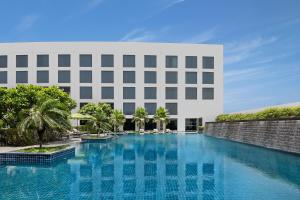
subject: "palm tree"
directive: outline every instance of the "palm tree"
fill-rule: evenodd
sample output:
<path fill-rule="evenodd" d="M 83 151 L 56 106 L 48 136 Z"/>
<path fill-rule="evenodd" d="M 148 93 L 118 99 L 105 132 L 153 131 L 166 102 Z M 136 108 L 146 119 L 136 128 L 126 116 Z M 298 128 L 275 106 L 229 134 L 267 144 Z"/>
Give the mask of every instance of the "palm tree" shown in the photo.
<path fill-rule="evenodd" d="M 102 109 L 102 107 L 97 107 L 94 113 L 91 116 L 94 118 L 90 118 L 92 119 L 88 121 L 88 124 L 90 124 L 92 129 L 99 135 L 99 134 L 104 132 L 107 131 L 111 130 L 110 118 L 109 117 L 105 111 L 105 110 Z"/>
<path fill-rule="evenodd" d="M 169 119 L 169 115 L 168 111 L 164 108 L 163 107 L 159 107 L 159 109 L 158 107 L 154 116 L 154 120 L 157 124 L 157 125 L 159 132 L 161 128 L 161 123 L 163 126 L 163 132 L 165 132 L 166 128 L 166 124 L 167 124 Z"/>
<path fill-rule="evenodd" d="M 143 129 L 144 129 L 145 123 L 146 122 L 148 121 L 148 115 L 147 111 L 143 108 L 142 107 L 138 107 L 133 115 L 133 120 L 136 124 L 138 128 L 138 130 Z"/>
<path fill-rule="evenodd" d="M 42 148 L 43 139 L 44 135 L 47 131 L 56 130 L 65 131 L 71 128 L 69 117 L 70 113 L 58 100 L 50 99 L 48 100 L 39 102 L 30 109 L 28 110 L 23 110 L 21 113 L 22 119 L 18 126 L 18 130 L 22 133 L 29 131 L 33 131 L 37 133 L 40 148 Z"/>
<path fill-rule="evenodd" d="M 120 110 L 116 110 L 118 109 L 114 110 L 113 111 L 111 115 L 111 122 L 114 128 L 114 132 L 120 131 L 119 130 L 119 128 L 121 125 L 122 127 L 125 122 L 125 117 L 122 111 Z"/>

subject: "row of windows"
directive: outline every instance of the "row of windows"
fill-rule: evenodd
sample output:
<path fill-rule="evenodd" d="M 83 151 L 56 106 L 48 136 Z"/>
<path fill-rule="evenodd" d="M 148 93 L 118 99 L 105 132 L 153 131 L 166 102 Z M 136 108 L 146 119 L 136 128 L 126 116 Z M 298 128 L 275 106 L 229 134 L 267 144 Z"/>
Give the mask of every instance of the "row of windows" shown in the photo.
<path fill-rule="evenodd" d="M 71 67 L 71 54 L 58 54 L 58 67 Z M 157 55 L 144 55 L 144 67 L 149 68 L 157 68 Z M 110 54 L 102 54 L 101 57 L 101 67 L 114 67 L 114 55 Z M 80 67 L 92 67 L 92 54 L 80 54 L 79 59 Z M 166 68 L 178 68 L 178 56 L 165 56 L 165 64 Z M 202 56 L 202 67 L 206 69 L 214 69 L 214 57 L 210 56 Z M 42 55 L 37 55 L 37 64 L 36 62 L 37 67 L 49 67 L 49 55 L 44 54 Z M 136 65 L 135 59 L 135 55 L 123 55 L 123 67 L 135 67 Z M 185 56 L 185 68 L 197 68 L 198 65 L 197 60 L 197 56 Z M 28 55 L 16 55 L 16 67 L 28 67 Z M 7 68 L 7 55 L 0 55 L 0 68 Z"/>
<path fill-rule="evenodd" d="M 157 99 L 157 88 L 155 87 L 145 87 L 144 90 L 144 99 Z M 101 90 L 101 98 L 104 99 L 114 99 L 114 87 L 102 87 Z M 123 99 L 136 99 L 136 94 L 135 87 L 123 87 Z M 178 99 L 178 91 L 177 87 L 166 87 L 165 90 L 165 99 Z M 197 100 L 197 87 L 186 87 L 185 90 L 185 99 L 190 100 Z M 92 87 L 80 87 L 80 99 L 91 99 L 93 98 L 92 91 Z M 205 100 L 210 100 L 214 99 L 214 88 L 202 88 L 202 99 Z"/>
<path fill-rule="evenodd" d="M 67 70 L 59 70 L 58 73 L 58 83 L 71 83 L 71 72 Z M 157 73 L 153 71 L 144 71 L 144 83 L 149 84 L 153 84 L 157 83 Z M 114 83 L 114 71 L 101 71 L 101 83 Z M 165 84 L 178 84 L 178 72 L 165 72 Z M 123 83 L 136 83 L 136 78 L 135 71 L 123 71 Z M 197 72 L 185 72 L 185 84 L 198 84 Z M 80 83 L 93 83 L 92 76 L 92 71 L 80 71 Z M 28 71 L 16 71 L 16 83 L 28 83 Z M 37 71 L 37 83 L 49 83 L 49 71 Z M 214 84 L 214 72 L 202 72 L 202 84 Z M 0 84 L 7 84 L 7 71 L 0 71 Z"/>

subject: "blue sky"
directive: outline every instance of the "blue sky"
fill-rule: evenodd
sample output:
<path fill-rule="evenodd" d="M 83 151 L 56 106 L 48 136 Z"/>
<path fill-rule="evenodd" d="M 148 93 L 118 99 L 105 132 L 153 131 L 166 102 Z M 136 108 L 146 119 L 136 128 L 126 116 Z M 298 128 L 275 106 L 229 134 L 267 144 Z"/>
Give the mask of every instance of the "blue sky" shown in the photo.
<path fill-rule="evenodd" d="M 0 0 L 0 42 L 39 41 L 131 41 L 197 43 L 213 43 L 224 44 L 224 76 L 225 82 L 224 101 L 225 111 L 229 112 L 291 102 L 300 101 L 300 0 L 292 0 L 201 0 L 25 0 Z"/>

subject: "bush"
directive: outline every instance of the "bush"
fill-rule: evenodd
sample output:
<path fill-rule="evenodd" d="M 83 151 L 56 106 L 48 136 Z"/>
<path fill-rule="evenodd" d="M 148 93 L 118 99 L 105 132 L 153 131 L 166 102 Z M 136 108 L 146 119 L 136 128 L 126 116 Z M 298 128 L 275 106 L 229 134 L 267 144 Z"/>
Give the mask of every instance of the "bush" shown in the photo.
<path fill-rule="evenodd" d="M 222 114 L 216 117 L 216 121 L 219 122 L 227 122 L 236 121 L 255 120 L 267 120 L 286 119 L 291 119 L 300 118 L 300 106 L 298 107 L 291 107 L 273 108 L 265 109 L 265 110 L 255 113 L 246 113 L 226 114 Z"/>

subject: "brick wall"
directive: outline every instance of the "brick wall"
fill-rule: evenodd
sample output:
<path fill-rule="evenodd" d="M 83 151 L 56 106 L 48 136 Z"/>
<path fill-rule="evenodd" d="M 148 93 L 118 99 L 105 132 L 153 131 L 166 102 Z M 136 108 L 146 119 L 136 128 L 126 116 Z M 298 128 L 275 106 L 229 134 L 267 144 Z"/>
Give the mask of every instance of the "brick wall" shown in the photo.
<path fill-rule="evenodd" d="M 257 121 L 235 122 L 210 122 L 206 123 L 204 134 L 215 137 L 222 138 L 234 141 L 250 144 L 283 151 L 296 153 L 300 153 L 300 120 L 281 120 L 275 121 Z"/>

